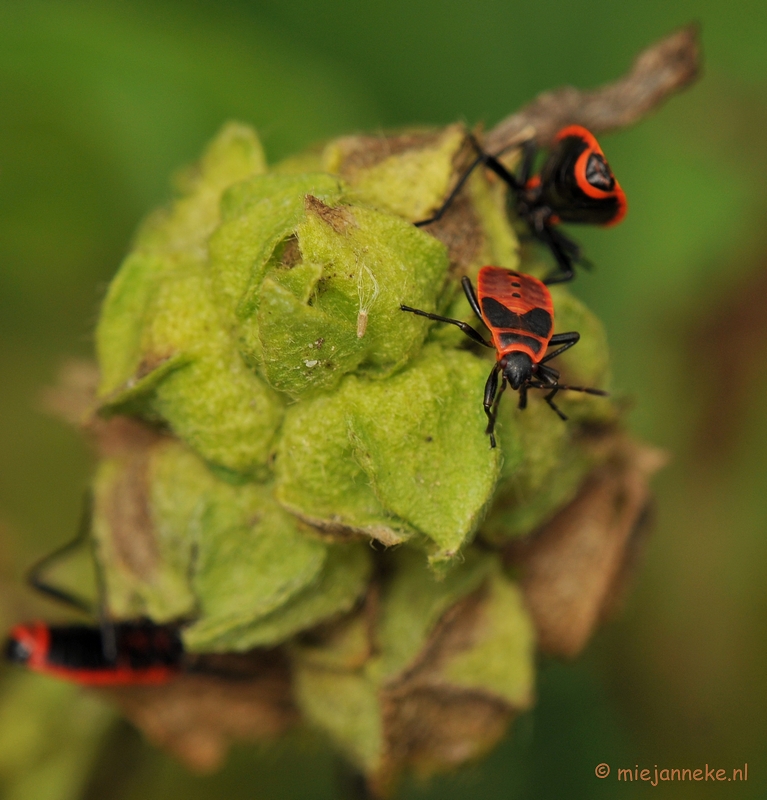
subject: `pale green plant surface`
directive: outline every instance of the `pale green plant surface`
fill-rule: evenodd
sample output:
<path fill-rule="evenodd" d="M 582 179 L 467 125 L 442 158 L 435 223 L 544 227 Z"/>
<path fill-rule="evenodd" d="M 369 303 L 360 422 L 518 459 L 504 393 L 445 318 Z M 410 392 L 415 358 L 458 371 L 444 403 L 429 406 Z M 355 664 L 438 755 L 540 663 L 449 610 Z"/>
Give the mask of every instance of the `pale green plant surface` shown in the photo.
<path fill-rule="evenodd" d="M 444 702 L 474 703 L 484 716 L 466 753 L 479 753 L 498 736 L 513 710 L 529 707 L 534 693 L 534 632 L 521 595 L 496 553 L 471 544 L 478 534 L 493 545 L 528 534 L 574 497 L 588 472 L 605 456 L 598 442 L 617 417 L 611 401 L 586 395 L 561 396 L 566 424 L 532 391 L 528 409 L 520 410 L 510 390 L 501 405 L 496 448 L 490 448 L 481 396 L 494 355 L 471 344 L 457 329 L 400 311 L 400 304 L 472 319 L 457 279 L 489 262 L 523 270 L 502 187 L 477 172 L 468 183 L 464 202 L 473 232 L 447 246 L 436 235 L 412 224 L 438 207 L 466 150 L 462 127 L 402 136 L 372 159 L 366 149 L 381 142 L 348 136 L 268 170 L 253 132 L 229 125 L 210 146 L 199 167 L 184 173 L 180 196 L 168 211 L 151 216 L 108 292 L 97 334 L 102 371 L 101 414 L 135 416 L 155 430 L 147 441 L 103 460 L 97 473 L 95 533 L 113 615 L 180 621 L 188 651 L 225 653 L 288 644 L 298 704 L 306 719 L 326 731 L 357 766 L 385 782 L 397 765 L 398 709 L 408 696 L 429 720 Z M 608 351 L 601 323 L 562 287 L 553 290 L 557 332 L 579 330 L 583 340 L 560 361 L 564 380 L 577 385 L 607 386 Z"/>
<path fill-rule="evenodd" d="M 79 687 L 51 678 L 22 673 L 6 677 L 0 697 L 0 783 L 3 798 L 10 800 L 76 800 L 96 758 L 104 736 L 115 719 L 114 712 L 98 698 L 84 693 Z"/>
<path fill-rule="evenodd" d="M 297 653 L 297 699 L 306 717 L 329 733 L 364 771 L 374 774 L 385 769 L 391 743 L 390 703 L 417 701 L 419 692 L 449 690 L 454 696 L 475 691 L 498 698 L 518 710 L 531 705 L 534 681 L 534 632 L 518 589 L 503 574 L 494 555 L 473 556 L 441 580 L 425 572 L 417 553 L 400 549 L 393 559 L 395 569 L 382 592 L 376 653 L 361 654 L 348 644 L 358 641 L 353 623 L 339 636 L 323 647 L 300 648 Z M 446 612 L 484 586 L 481 611 L 468 625 L 460 624 L 462 637 L 468 637 L 472 643 L 468 649 L 455 646 L 439 627 Z M 429 725 L 429 713 L 425 713 L 421 725 Z"/>

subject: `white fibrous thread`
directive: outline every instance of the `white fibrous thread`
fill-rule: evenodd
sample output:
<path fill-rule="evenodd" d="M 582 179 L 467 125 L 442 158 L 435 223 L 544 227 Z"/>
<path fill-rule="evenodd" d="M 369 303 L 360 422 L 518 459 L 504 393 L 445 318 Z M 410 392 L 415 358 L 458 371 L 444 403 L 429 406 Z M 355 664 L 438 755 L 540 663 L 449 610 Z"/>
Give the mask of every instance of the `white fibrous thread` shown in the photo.
<path fill-rule="evenodd" d="M 365 334 L 367 327 L 369 311 L 376 299 L 379 293 L 379 285 L 374 275 L 367 265 L 361 263 L 358 272 L 358 287 L 359 309 L 357 320 L 357 337 L 362 338 Z M 369 280 L 364 279 L 366 274 Z"/>

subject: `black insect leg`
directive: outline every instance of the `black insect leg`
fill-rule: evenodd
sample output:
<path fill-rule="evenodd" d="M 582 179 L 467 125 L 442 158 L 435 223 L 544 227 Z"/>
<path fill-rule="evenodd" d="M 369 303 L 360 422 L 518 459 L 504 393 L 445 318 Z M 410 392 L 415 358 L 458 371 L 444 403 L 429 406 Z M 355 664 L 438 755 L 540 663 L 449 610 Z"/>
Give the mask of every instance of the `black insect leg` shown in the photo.
<path fill-rule="evenodd" d="M 558 386 L 550 392 L 544 396 L 544 399 L 548 404 L 563 421 L 567 421 L 568 417 L 558 408 L 553 401 L 553 399 L 559 391 L 561 387 Z"/>
<path fill-rule="evenodd" d="M 522 163 L 519 177 L 514 176 L 497 158 L 507 149 L 502 150 L 495 156 L 486 153 L 473 135 L 469 133 L 467 137 L 479 154 L 463 174 L 437 212 L 429 218 L 413 223 L 419 227 L 424 226 L 440 220 L 466 183 L 469 177 L 479 164 L 483 164 L 505 182 L 514 192 L 519 192 L 525 185 L 529 179 L 535 157 L 536 147 L 534 140 L 530 139 L 521 144 L 524 148 Z"/>
<path fill-rule="evenodd" d="M 552 386 L 556 385 L 560 374 L 558 370 L 540 363 L 539 362 L 537 372 L 543 382 L 547 383 Z"/>
<path fill-rule="evenodd" d="M 526 186 L 531 177 L 535 158 L 537 151 L 537 146 L 534 139 L 529 139 L 522 143 L 523 152 L 521 164 L 517 177 L 518 185 L 522 187 Z"/>
<path fill-rule="evenodd" d="M 593 269 L 593 263 L 588 259 L 584 257 L 580 245 L 559 230 L 546 224 L 542 232 L 536 231 L 534 235 L 548 246 L 555 258 L 561 272 L 556 272 L 546 277 L 543 281 L 546 285 L 550 285 L 569 281 L 574 277 L 574 265 L 579 265 L 589 270 Z"/>
<path fill-rule="evenodd" d="M 556 350 L 546 355 L 539 363 L 539 367 L 549 361 L 556 357 L 576 344 L 580 338 L 579 332 L 567 332 L 553 335 L 549 342 L 549 346 L 556 345 L 563 345 Z"/>
<path fill-rule="evenodd" d="M 557 241 L 563 251 L 571 258 L 572 262 L 589 270 L 593 270 L 593 262 L 584 257 L 581 246 L 558 229 L 550 228 L 550 232 Z"/>
<path fill-rule="evenodd" d="M 497 391 L 498 385 L 498 375 L 500 371 L 500 364 L 496 361 L 489 375 L 485 385 L 483 405 L 484 409 L 489 421 L 491 420 L 492 414 L 492 409 Z"/>
<path fill-rule="evenodd" d="M 534 383 L 532 382 L 528 385 L 533 388 L 542 389 L 548 389 L 552 390 L 543 398 L 547 403 L 563 421 L 567 421 L 567 416 L 554 404 L 553 399 L 559 391 L 566 388 L 571 388 L 555 384 L 552 387 L 552 383 Z"/>
<path fill-rule="evenodd" d="M 93 511 L 93 498 L 90 491 L 85 494 L 78 531 L 74 539 L 46 556 L 35 564 L 27 573 L 27 581 L 31 587 L 43 594 L 90 615 L 98 613 L 101 632 L 103 653 L 108 663 L 115 663 L 117 656 L 116 634 L 114 625 L 108 616 L 106 606 L 106 590 L 104 578 L 98 560 L 94 557 L 97 587 L 99 599 L 98 605 L 75 594 L 48 583 L 42 575 L 51 565 L 88 542 L 92 523 Z"/>
<path fill-rule="evenodd" d="M 461 329 L 464 333 L 475 341 L 489 348 L 494 348 L 494 345 L 483 338 L 473 327 L 462 321 L 427 312 L 404 305 L 400 305 L 400 309 L 433 320 L 452 324 Z"/>
<path fill-rule="evenodd" d="M 117 637 L 115 625 L 110 616 L 107 599 L 107 589 L 106 580 L 101 563 L 97 557 L 95 540 L 92 540 L 94 565 L 96 578 L 98 597 L 99 626 L 102 634 L 102 649 L 105 659 L 108 663 L 116 663 L 118 654 Z"/>
<path fill-rule="evenodd" d="M 420 227 L 439 221 L 446 212 L 466 183 L 475 168 L 485 160 L 485 154 L 480 152 L 477 157 L 465 171 L 456 184 L 437 212 L 429 218 L 415 222 L 414 225 Z"/>
<path fill-rule="evenodd" d="M 504 377 L 501 384 L 500 392 L 498 392 L 498 376 L 501 369 L 500 363 L 496 362 L 492 369 L 485 386 L 484 399 L 483 403 L 485 412 L 488 418 L 488 423 L 486 428 L 486 432 L 490 437 L 491 447 L 496 448 L 496 442 L 494 434 L 494 430 L 497 414 L 498 404 L 507 384 L 506 378 Z"/>
<path fill-rule="evenodd" d="M 554 404 L 553 399 L 559 391 L 565 390 L 568 391 L 576 391 L 599 396 L 609 396 L 608 392 L 588 387 L 583 387 L 558 384 L 552 388 L 551 384 L 533 383 L 528 384 L 533 388 L 544 389 L 552 389 L 546 396 L 545 394 L 544 399 L 548 404 L 563 421 L 567 421 L 568 417 Z"/>
<path fill-rule="evenodd" d="M 482 315 L 478 300 L 470 280 L 466 275 L 462 279 L 462 285 L 464 292 L 471 307 L 474 312 L 481 321 Z"/>
<path fill-rule="evenodd" d="M 597 396 L 608 397 L 609 393 L 605 391 L 589 387 L 583 387 L 559 384 L 557 387 L 556 391 L 576 391 Z M 549 396 L 545 397 L 545 398 L 549 404 L 563 419 L 567 419 L 553 404 Z M 551 396 L 552 396 L 557 392 L 553 392 Z"/>
<path fill-rule="evenodd" d="M 492 409 L 486 432 L 491 436 L 491 446 L 494 447 L 496 446 L 494 434 L 494 430 L 497 418 L 499 404 L 502 396 L 507 386 L 507 381 L 505 377 L 503 377 L 501 383 L 501 387 L 495 398 Z"/>
<path fill-rule="evenodd" d="M 568 420 L 565 414 L 554 404 L 553 399 L 558 392 L 563 390 L 576 391 L 607 397 L 608 393 L 601 390 L 583 387 L 565 385 L 558 383 L 559 372 L 550 367 L 546 366 L 545 362 L 549 361 L 575 345 L 580 340 L 580 334 L 576 332 L 564 332 L 550 337 L 549 346 L 562 345 L 544 357 L 538 364 L 538 372 L 543 383 L 529 383 L 533 388 L 546 389 L 552 389 L 544 398 L 549 405 L 561 419 Z"/>
<path fill-rule="evenodd" d="M 582 255 L 581 247 L 573 240 L 559 229 L 549 227 L 549 231 L 551 235 L 557 242 L 561 249 L 577 263 L 581 261 Z"/>
<path fill-rule="evenodd" d="M 544 225 L 540 231 L 535 231 L 535 235 L 544 243 L 548 246 L 554 257 L 558 265 L 559 271 L 555 272 L 544 278 L 542 282 L 546 285 L 550 285 L 571 281 L 574 276 L 574 259 L 567 251 L 567 249 L 560 240 L 561 234 L 554 232 L 549 225 Z"/>
<path fill-rule="evenodd" d="M 53 564 L 80 547 L 87 541 L 90 530 L 92 515 L 92 498 L 89 491 L 84 499 L 78 531 L 75 538 L 41 559 L 28 570 L 27 581 L 30 586 L 39 592 L 86 613 L 91 614 L 95 611 L 93 603 L 79 596 L 51 584 L 43 578 L 43 573 Z"/>
<path fill-rule="evenodd" d="M 510 187 L 513 191 L 518 192 L 523 188 L 524 184 L 521 184 L 515 176 L 495 157 L 489 154 L 483 153 L 484 154 L 480 157 L 485 166 L 493 172 Z"/>

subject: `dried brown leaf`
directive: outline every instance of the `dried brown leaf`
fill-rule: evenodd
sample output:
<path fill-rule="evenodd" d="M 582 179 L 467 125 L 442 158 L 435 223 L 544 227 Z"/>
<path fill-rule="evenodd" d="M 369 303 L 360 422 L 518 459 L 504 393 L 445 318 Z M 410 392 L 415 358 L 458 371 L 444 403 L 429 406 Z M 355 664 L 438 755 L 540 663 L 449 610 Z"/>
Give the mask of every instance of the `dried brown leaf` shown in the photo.
<path fill-rule="evenodd" d="M 569 86 L 541 94 L 521 110 L 504 119 L 489 132 L 484 143 L 490 152 L 496 152 L 510 145 L 525 127 L 533 126 L 537 143 L 545 146 L 550 143 L 558 130 L 567 125 L 581 124 L 597 134 L 632 125 L 659 106 L 673 94 L 693 83 L 700 74 L 701 62 L 698 25 L 692 24 L 657 42 L 639 54 L 627 76 L 592 91 L 582 91 Z"/>
<path fill-rule="evenodd" d="M 573 657 L 580 653 L 627 578 L 626 567 L 632 535 L 649 501 L 649 477 L 665 464 L 666 458 L 662 452 L 620 436 L 609 460 L 592 473 L 576 498 L 539 531 L 526 539 L 512 543 L 505 551 L 507 563 L 518 568 L 521 586 L 538 633 L 539 649 L 551 655 Z"/>
<path fill-rule="evenodd" d="M 197 668 L 214 671 L 219 674 L 184 674 L 166 685 L 122 687 L 100 690 L 119 705 L 125 715 L 156 745 L 171 752 L 191 769 L 198 772 L 210 772 L 220 767 L 231 744 L 236 741 L 260 741 L 278 736 L 298 720 L 292 701 L 289 672 L 284 661 L 275 653 L 252 653 L 245 656 L 220 656 L 213 660 L 209 656 L 197 661 Z"/>

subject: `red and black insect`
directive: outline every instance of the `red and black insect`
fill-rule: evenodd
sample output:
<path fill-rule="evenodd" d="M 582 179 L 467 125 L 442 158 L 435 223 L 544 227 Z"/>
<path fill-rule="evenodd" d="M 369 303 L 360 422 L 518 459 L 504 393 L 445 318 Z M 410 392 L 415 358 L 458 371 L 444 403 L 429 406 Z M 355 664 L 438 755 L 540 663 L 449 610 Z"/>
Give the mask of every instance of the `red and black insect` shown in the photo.
<path fill-rule="evenodd" d="M 478 276 L 478 295 L 467 276 L 462 279 L 463 289 L 474 312 L 491 331 L 492 341 L 488 341 L 477 331 L 465 322 L 402 305 L 401 309 L 430 319 L 455 325 L 476 342 L 496 350 L 497 359 L 486 382 L 483 405 L 488 418 L 487 430 L 492 448 L 496 446 L 494 433 L 498 404 L 507 384 L 520 393 L 519 408 L 524 409 L 527 403 L 527 391 L 531 388 L 546 390 L 545 400 L 562 420 L 568 419 L 553 401 L 557 393 L 562 390 L 577 391 L 606 397 L 606 392 L 598 389 L 564 385 L 558 382 L 560 373 L 546 363 L 576 344 L 581 336 L 576 332 L 553 334 L 554 311 L 551 296 L 545 284 L 534 277 L 494 266 L 485 266 L 480 269 Z M 546 353 L 550 346 L 558 346 L 556 350 Z M 499 373 L 501 377 L 500 392 L 498 388 Z"/>
<path fill-rule="evenodd" d="M 146 620 L 110 623 L 106 626 L 68 625 L 52 626 L 42 621 L 17 625 L 11 631 L 4 651 L 10 661 L 26 666 L 30 670 L 88 685 L 128 685 L 164 683 L 179 674 L 182 668 L 183 648 L 177 626 L 156 624 Z"/>
<path fill-rule="evenodd" d="M 474 169 L 481 163 L 501 178 L 512 190 L 512 207 L 519 218 L 526 222 L 532 235 L 550 248 L 559 269 L 544 281 L 548 284 L 569 281 L 574 275 L 574 264 L 588 262 L 583 258 L 580 246 L 556 227 L 560 222 L 594 224 L 604 226 L 615 225 L 624 218 L 627 208 L 626 196 L 614 176 L 596 139 L 588 130 L 574 124 L 559 131 L 539 174 L 533 176 L 532 171 L 537 149 L 534 139 L 524 142 L 522 163 L 517 175 L 513 174 L 494 156 L 484 152 L 473 136 L 469 136 L 479 155 L 462 176 L 437 213 L 430 218 L 414 223 L 420 227 L 439 220 L 453 201 Z"/>
<path fill-rule="evenodd" d="M 127 685 L 164 683 L 179 674 L 183 669 L 184 652 L 178 626 L 173 624 L 157 624 L 147 620 L 111 621 L 102 613 L 101 625 L 51 625 L 40 621 L 17 625 L 11 630 L 5 646 L 6 658 L 33 671 L 89 685 Z M 93 614 L 96 610 L 92 602 L 46 582 L 42 574 L 48 566 L 87 541 L 90 529 L 92 501 L 87 495 L 79 532 L 75 538 L 34 565 L 28 575 L 28 581 L 33 588 L 78 610 Z"/>

